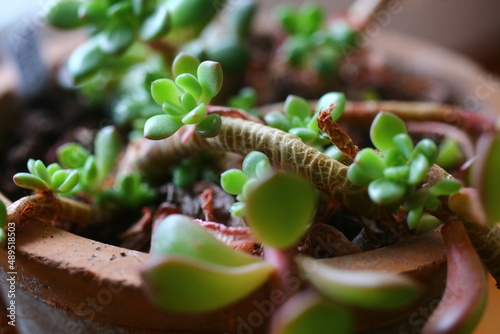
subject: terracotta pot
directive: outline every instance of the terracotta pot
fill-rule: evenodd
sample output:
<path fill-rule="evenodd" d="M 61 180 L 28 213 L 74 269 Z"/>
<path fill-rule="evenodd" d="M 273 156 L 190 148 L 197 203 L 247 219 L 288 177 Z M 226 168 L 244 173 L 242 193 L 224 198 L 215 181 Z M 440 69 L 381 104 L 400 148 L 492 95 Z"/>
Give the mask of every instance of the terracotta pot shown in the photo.
<path fill-rule="evenodd" d="M 120 333 L 264 333 L 271 311 L 279 306 L 273 301 L 270 286 L 264 286 L 249 297 L 225 309 L 212 313 L 192 316 L 180 315 L 164 312 L 153 305 L 144 292 L 138 270 L 150 258 L 148 254 L 108 245 L 75 235 L 35 220 L 25 223 L 30 227 L 16 234 L 16 302 L 17 328 L 20 333 Z M 323 260 L 340 268 L 385 270 L 412 276 L 422 284 L 424 292 L 419 300 L 409 307 L 392 312 L 360 312 L 357 316 L 357 331 L 369 333 L 405 332 L 418 332 L 431 310 L 436 306 L 445 284 L 445 252 L 438 230 L 425 234 L 394 245 L 359 254 Z M 374 42 L 390 59 L 394 59 L 394 66 L 410 76 L 428 76 L 442 83 L 459 96 L 474 96 L 478 78 L 489 78 L 486 74 L 459 56 L 433 46 L 405 37 L 390 34 L 381 36 Z M 6 303 L 7 276 L 8 268 L 6 249 L 0 249 L 1 278 L 4 299 Z M 494 95 L 480 100 L 479 110 L 489 112 L 500 103 Z M 0 89 L 0 102 L 11 100 L 13 107 L 17 102 L 10 87 Z M 60 53 L 54 57 L 61 60 Z M 61 54 L 68 52 L 63 48 Z"/>

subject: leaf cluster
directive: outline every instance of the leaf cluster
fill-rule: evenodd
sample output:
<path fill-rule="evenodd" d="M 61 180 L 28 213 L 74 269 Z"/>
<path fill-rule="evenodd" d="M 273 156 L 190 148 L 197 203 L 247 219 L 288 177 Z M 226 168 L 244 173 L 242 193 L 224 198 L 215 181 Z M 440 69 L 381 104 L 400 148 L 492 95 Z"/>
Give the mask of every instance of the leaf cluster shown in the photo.
<path fill-rule="evenodd" d="M 438 152 L 436 144 L 431 139 L 423 139 L 415 145 L 412 139 L 408 134 L 404 122 L 395 115 L 387 112 L 380 112 L 373 121 L 370 131 L 370 139 L 379 152 L 371 148 L 365 148 L 358 153 L 348 170 L 348 178 L 355 184 L 368 187 L 368 194 L 373 201 L 380 205 L 386 205 L 397 209 L 401 203 L 408 212 L 408 223 L 411 228 L 415 228 L 421 220 L 424 210 L 433 211 L 439 210 L 441 203 L 437 196 L 448 195 L 458 192 L 462 184 L 457 180 L 452 179 L 440 181 L 432 187 L 420 187 L 432 165 L 436 162 Z"/>
<path fill-rule="evenodd" d="M 144 126 L 144 136 L 149 139 L 157 140 L 166 138 L 174 134 L 184 125 L 195 125 L 195 132 L 201 137 L 212 137 L 218 134 L 221 124 L 221 117 L 216 114 L 207 114 L 207 106 L 211 99 L 216 96 L 222 86 L 223 76 L 220 64 L 212 61 L 201 62 L 193 56 L 181 52 L 174 60 L 172 66 L 173 79 L 164 78 L 153 81 L 151 85 L 151 94 L 156 103 L 162 106 L 164 114 L 156 115 L 148 119 Z"/>

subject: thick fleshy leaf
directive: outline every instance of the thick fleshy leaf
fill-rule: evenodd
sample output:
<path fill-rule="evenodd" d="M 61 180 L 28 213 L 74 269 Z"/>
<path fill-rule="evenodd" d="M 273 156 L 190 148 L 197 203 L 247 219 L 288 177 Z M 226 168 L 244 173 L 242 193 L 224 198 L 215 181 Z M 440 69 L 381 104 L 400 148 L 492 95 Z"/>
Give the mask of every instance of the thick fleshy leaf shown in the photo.
<path fill-rule="evenodd" d="M 294 128 L 290 128 L 289 133 L 298 137 L 304 142 L 306 143 L 312 140 L 313 140 L 317 137 L 317 133 L 310 129 L 301 127 L 298 127 Z"/>
<path fill-rule="evenodd" d="M 218 135 L 222 124 L 222 120 L 220 115 L 216 114 L 210 114 L 205 117 L 201 122 L 196 125 L 195 132 L 198 136 L 205 138 L 209 138 Z"/>
<path fill-rule="evenodd" d="M 462 186 L 460 181 L 455 179 L 450 179 L 446 180 L 441 180 L 434 185 L 434 186 L 430 188 L 430 192 L 435 195 L 437 196 L 444 195 L 450 195 L 459 192 Z"/>
<path fill-rule="evenodd" d="M 236 39 L 240 40 L 246 37 L 251 29 L 251 25 L 257 9 L 257 5 L 255 0 L 248 0 L 244 1 L 239 1 L 231 3 L 232 9 L 231 15 L 227 15 L 230 21 L 228 30 L 235 35 Z"/>
<path fill-rule="evenodd" d="M 77 170 L 73 170 L 68 173 L 66 180 L 59 186 L 57 188 L 58 191 L 63 193 L 71 191 L 78 184 L 79 180 L 79 174 Z"/>
<path fill-rule="evenodd" d="M 225 73 L 238 73 L 245 70 L 250 60 L 250 52 L 248 46 L 236 40 L 222 40 L 218 43 L 210 46 L 207 50 L 207 58 L 217 62 L 221 64 L 222 68 Z"/>
<path fill-rule="evenodd" d="M 438 152 L 436 144 L 431 140 L 426 138 L 421 140 L 420 140 L 415 147 L 412 153 L 412 157 L 410 159 L 420 154 L 423 154 L 427 159 L 430 165 L 434 164 L 437 158 Z"/>
<path fill-rule="evenodd" d="M 107 55 L 102 51 L 99 45 L 98 39 L 93 38 L 80 45 L 70 56 L 67 63 L 68 72 L 76 82 L 78 82 L 87 76 L 93 74 L 102 67 L 106 60 Z"/>
<path fill-rule="evenodd" d="M 113 126 L 107 126 L 99 130 L 94 141 L 94 154 L 99 175 L 99 178 L 102 180 L 108 176 L 116 165 L 117 159 L 121 149 L 119 134 L 117 129 Z"/>
<path fill-rule="evenodd" d="M 419 287 L 414 281 L 405 276 L 385 272 L 362 270 L 348 270 L 336 268 L 320 261 L 305 257 L 299 257 L 297 260 L 300 268 L 305 276 L 319 292 L 333 301 L 348 305 L 377 309 L 397 309 L 411 302 L 419 294 Z"/>
<path fill-rule="evenodd" d="M 310 224 L 315 207 L 316 197 L 313 187 L 304 180 L 296 176 L 281 172 L 277 172 L 262 180 L 260 180 L 246 196 L 246 211 L 247 223 L 251 228 L 256 237 L 269 246 L 277 248 L 285 248 L 290 247 L 299 241 Z"/>
<path fill-rule="evenodd" d="M 458 142 L 450 138 L 445 138 L 443 142 L 439 145 L 439 152 L 435 163 L 445 169 L 450 169 L 457 166 L 464 158 L 464 154 Z"/>
<path fill-rule="evenodd" d="M 247 175 L 242 171 L 238 169 L 231 169 L 226 171 L 221 174 L 221 185 L 224 190 L 228 193 L 233 195 L 237 195 L 241 193 L 244 185 L 248 179 Z"/>
<path fill-rule="evenodd" d="M 202 88 L 197 78 L 193 75 L 189 73 L 183 73 L 179 75 L 175 78 L 175 83 L 185 91 L 189 93 L 196 99 L 197 99 L 201 96 L 202 92 Z"/>
<path fill-rule="evenodd" d="M 178 117 L 173 117 L 169 115 L 157 115 L 148 119 L 145 124 L 144 129 L 144 136 L 149 139 L 156 140 L 163 139 L 169 137 L 179 130 L 180 127 L 184 125 L 183 121 Z"/>
<path fill-rule="evenodd" d="M 391 148 L 397 148 L 393 141 L 393 138 L 397 135 L 403 133 L 407 133 L 406 127 L 403 121 L 398 117 L 394 114 L 389 112 L 380 112 L 374 119 L 370 129 L 370 136 L 371 140 L 375 147 L 381 151 L 385 151 Z"/>
<path fill-rule="evenodd" d="M 200 61 L 195 57 L 191 55 L 184 52 L 180 52 L 174 59 L 172 66 L 172 72 L 175 78 L 182 74 L 187 73 L 185 74 L 190 74 L 195 77 L 197 76 L 197 71 L 199 64 L 200 66 Z"/>
<path fill-rule="evenodd" d="M 205 229 L 193 221 L 190 217 L 176 214 L 169 216 L 162 221 L 155 230 L 152 239 L 151 253 L 155 256 L 174 255 L 179 255 L 203 261 L 220 265 L 233 267 L 245 265 L 256 262 L 262 261 L 260 257 L 253 256 L 243 252 L 237 251 L 219 241 Z"/>
<path fill-rule="evenodd" d="M 410 169 L 408 179 L 408 183 L 414 185 L 418 184 L 423 181 L 430 167 L 431 167 L 427 159 L 423 154 L 418 154 L 415 158 L 410 164 Z"/>
<path fill-rule="evenodd" d="M 270 333 L 277 334 L 343 334 L 351 333 L 351 329 L 353 321 L 352 317 L 347 310 L 331 303 L 313 292 L 304 292 L 293 297 L 282 306 L 272 318 L 271 329 Z"/>
<path fill-rule="evenodd" d="M 105 4 L 101 1 L 97 0 L 98 1 L 83 2 L 80 6 L 78 12 L 79 19 L 85 22 L 90 23 L 94 25 L 98 25 L 104 23 L 107 18 L 106 12 L 106 8 Z"/>
<path fill-rule="evenodd" d="M 257 177 L 257 169 L 259 165 L 264 164 L 265 168 L 270 168 L 270 163 L 269 159 L 264 153 L 257 151 L 251 151 L 245 158 L 242 164 L 242 169 L 245 174 L 250 178 Z"/>
<path fill-rule="evenodd" d="M 278 111 L 272 111 L 264 115 L 264 119 L 267 125 L 279 129 L 283 131 L 288 131 L 288 130 L 291 126 L 290 121 L 284 114 Z"/>
<path fill-rule="evenodd" d="M 498 201 L 500 196 L 500 135 L 496 134 L 494 135 L 486 135 L 482 137 L 477 146 L 478 156 L 473 166 L 472 183 L 478 189 L 479 197 L 485 212 L 487 222 L 492 225 L 500 222 L 500 206 Z"/>
<path fill-rule="evenodd" d="M 196 124 L 200 123 L 204 118 L 205 120 L 206 112 L 206 105 L 203 103 L 201 103 L 192 110 L 182 118 L 182 122 L 185 124 Z"/>
<path fill-rule="evenodd" d="M 142 272 L 142 276 L 155 302 L 166 310 L 182 313 L 198 313 L 216 310 L 229 305 L 241 299 L 257 289 L 268 280 L 274 269 L 271 265 L 264 261 L 260 261 L 242 266 L 231 267 L 210 263 L 181 256 L 169 256 L 165 258 L 160 258 L 146 266 Z"/>
<path fill-rule="evenodd" d="M 48 9 L 47 13 L 46 18 L 50 24 L 58 28 L 66 29 L 70 29 L 80 27 L 83 23 L 78 16 L 78 11 L 80 6 L 83 2 L 76 0 L 63 0 L 51 2 L 53 5 Z"/>
<path fill-rule="evenodd" d="M 184 93 L 181 97 L 180 99 L 181 105 L 184 110 L 192 110 L 200 106 L 198 104 L 197 102 L 193 96 L 189 93 Z"/>
<path fill-rule="evenodd" d="M 117 21 L 112 21 L 99 35 L 98 42 L 99 40 L 99 45 L 102 51 L 108 54 L 118 55 L 124 52 L 134 41 L 134 33 L 133 26 L 129 22 Z"/>
<path fill-rule="evenodd" d="M 53 189 L 57 188 L 65 182 L 68 176 L 68 170 L 58 170 L 60 171 L 56 171 L 51 177 L 51 183 L 50 181 L 51 187 Z"/>
<path fill-rule="evenodd" d="M 51 180 L 51 177 L 47 170 L 46 166 L 44 164 L 41 160 L 36 160 L 34 166 L 34 174 L 40 178 L 42 180 L 48 184 L 50 184 Z"/>
<path fill-rule="evenodd" d="M 18 173 L 14 175 L 13 180 L 16 185 L 23 188 L 30 189 L 36 191 L 41 191 L 48 190 L 49 186 L 43 181 L 38 177 L 29 173 Z"/>
<path fill-rule="evenodd" d="M 141 26 L 140 32 L 140 36 L 142 40 L 147 41 L 151 41 L 159 39 L 168 33 L 171 27 L 171 21 L 170 14 L 168 10 L 167 6 L 160 5 L 156 9 L 149 17 L 145 19 Z"/>
<path fill-rule="evenodd" d="M 77 168 L 82 167 L 85 163 L 87 159 L 90 154 L 91 153 L 80 144 L 76 143 L 68 143 L 59 147 L 57 151 L 57 155 L 59 163 L 66 168 Z"/>
<path fill-rule="evenodd" d="M 344 111 L 346 102 L 346 98 L 343 93 L 335 92 L 330 92 L 323 95 L 318 101 L 316 108 L 317 111 L 325 110 L 329 108 L 331 104 L 336 104 L 336 107 L 333 109 L 331 114 L 333 121 L 337 121 L 342 115 Z"/>
<path fill-rule="evenodd" d="M 307 117 L 311 116 L 311 112 L 312 110 L 308 102 L 304 99 L 300 97 L 293 95 L 289 95 L 285 101 L 284 106 L 284 111 L 291 119 L 295 116 L 302 120 L 307 118 Z"/>
<path fill-rule="evenodd" d="M 203 61 L 199 66 L 197 70 L 197 77 L 203 91 L 202 98 L 204 102 L 208 102 L 214 97 L 215 97 L 222 87 L 223 77 L 222 69 L 220 64 L 216 62 L 210 61 Z"/>
<path fill-rule="evenodd" d="M 176 85 L 173 80 L 167 79 L 159 79 L 151 82 L 151 93 L 153 98 L 157 104 L 161 105 L 166 102 L 177 103 L 180 95 Z"/>
<path fill-rule="evenodd" d="M 397 202 L 402 199 L 406 191 L 406 187 L 404 183 L 394 180 L 383 178 L 372 181 L 368 187 L 368 193 L 372 201 L 380 205 L 386 205 L 393 204 Z"/>
<path fill-rule="evenodd" d="M 376 151 L 370 148 L 366 148 L 357 153 L 353 163 L 349 166 L 348 173 L 348 178 L 354 183 L 361 186 L 367 186 L 370 182 L 383 176 L 385 165 L 383 160 Z"/>
<path fill-rule="evenodd" d="M 447 254 L 447 275 L 445 292 L 439 304 L 430 317 L 423 330 L 423 334 L 461 334 L 472 333 L 480 319 L 484 309 L 487 295 L 487 278 L 485 268 L 471 243 L 461 222 L 457 221 L 446 222 L 441 230 Z"/>
<path fill-rule="evenodd" d="M 397 148 L 407 160 L 410 156 L 414 148 L 414 146 L 413 141 L 409 135 L 405 133 L 402 133 L 397 135 L 393 137 L 393 142 Z"/>

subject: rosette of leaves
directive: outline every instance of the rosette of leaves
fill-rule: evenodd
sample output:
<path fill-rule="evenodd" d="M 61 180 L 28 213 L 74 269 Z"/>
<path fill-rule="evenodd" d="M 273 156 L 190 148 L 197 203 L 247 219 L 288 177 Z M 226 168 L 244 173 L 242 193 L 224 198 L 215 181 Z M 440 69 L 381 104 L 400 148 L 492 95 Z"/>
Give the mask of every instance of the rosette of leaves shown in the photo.
<path fill-rule="evenodd" d="M 128 174 L 117 179 L 110 183 L 111 177 L 116 164 L 120 151 L 120 140 L 118 132 L 114 126 L 108 126 L 101 129 L 97 134 L 94 141 L 94 154 L 92 154 L 84 147 L 80 144 L 76 143 L 67 143 L 60 147 L 57 152 L 59 163 L 63 166 L 77 171 L 80 176 L 79 181 L 75 186 L 72 193 L 82 193 L 94 198 L 94 202 L 99 205 L 128 206 L 136 207 L 154 198 L 155 193 L 148 185 L 141 180 L 138 174 Z"/>
<path fill-rule="evenodd" d="M 168 42 L 178 45 L 196 37 L 224 5 L 224 1 L 200 0 L 172 0 L 166 1 L 152 0 L 63 0 L 54 2 L 47 12 L 47 19 L 53 26 L 64 29 L 70 29 L 84 27 L 89 30 L 91 38 L 74 51 L 68 62 L 68 69 L 72 77 L 78 82 L 84 78 L 96 73 L 104 66 L 113 65 L 113 56 L 121 56 L 127 53 L 136 42 L 151 43 L 168 37 Z M 128 61 L 114 64 L 123 67 Z M 114 69 L 119 71 L 118 67 Z"/>
<path fill-rule="evenodd" d="M 333 21 L 328 27 L 325 23 L 324 11 L 317 5 L 305 2 L 302 6 L 297 9 L 290 6 L 284 6 L 280 7 L 277 13 L 278 18 L 284 30 L 288 35 L 279 49 L 279 54 L 283 60 L 293 67 L 310 69 L 324 77 L 329 77 L 337 72 L 338 68 L 338 64 L 341 58 L 349 54 L 354 47 L 357 36 L 357 32 L 349 26 L 347 22 L 343 20 L 339 20 Z"/>
<path fill-rule="evenodd" d="M 418 187 L 424 180 L 431 167 L 436 161 L 438 154 L 437 145 L 431 139 L 423 139 L 415 145 L 412 139 L 408 134 L 404 122 L 395 115 L 388 112 L 380 112 L 375 118 L 370 129 L 370 138 L 378 152 L 371 148 L 365 148 L 358 153 L 348 170 L 348 177 L 355 184 L 368 187 L 368 194 L 375 203 L 397 209 L 401 203 L 408 212 L 408 224 L 411 228 L 415 228 L 421 220 L 424 210 L 433 211 L 438 211 L 442 205 L 437 196 L 454 194 L 460 190 L 461 184 L 458 180 L 452 179 L 442 180 L 430 188 Z"/>
<path fill-rule="evenodd" d="M 284 106 L 284 112 L 276 111 L 271 111 L 263 117 L 266 124 L 275 128 L 285 131 L 298 137 L 304 142 L 322 151 L 322 146 L 330 143 L 329 139 L 324 136 L 318 125 L 317 119 L 320 111 L 328 109 L 333 103 L 336 107 L 332 109 L 331 114 L 333 121 L 337 121 L 342 115 L 345 109 L 346 99 L 344 93 L 330 92 L 325 94 L 319 99 L 315 110 L 313 111 L 310 104 L 303 98 L 293 95 L 289 95 L 285 101 Z"/>
<path fill-rule="evenodd" d="M 156 103 L 162 106 L 164 114 L 154 116 L 148 119 L 144 126 L 144 136 L 149 139 L 158 140 L 166 138 L 174 134 L 184 125 L 194 125 L 196 134 L 202 137 L 212 137 L 217 135 L 221 125 L 221 117 L 217 114 L 207 114 L 207 106 L 211 99 L 217 95 L 221 88 L 223 79 L 223 74 L 220 64 L 212 61 L 205 61 L 200 63 L 198 59 L 193 56 L 181 52 L 174 60 L 172 67 L 173 79 L 164 78 L 153 81 L 151 85 L 151 94 Z"/>

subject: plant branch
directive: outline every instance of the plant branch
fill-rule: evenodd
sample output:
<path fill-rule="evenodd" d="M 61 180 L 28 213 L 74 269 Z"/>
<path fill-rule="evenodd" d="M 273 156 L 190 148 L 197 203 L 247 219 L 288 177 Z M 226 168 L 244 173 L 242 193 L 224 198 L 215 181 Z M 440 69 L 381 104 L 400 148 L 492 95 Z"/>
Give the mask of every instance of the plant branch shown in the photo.
<path fill-rule="evenodd" d="M 32 196 L 27 196 L 20 199 L 15 202 L 7 208 L 8 217 L 8 221 L 15 222 L 20 230 L 24 228 L 30 220 L 36 219 L 57 220 L 61 221 L 64 220 L 69 221 L 83 227 L 94 224 L 102 220 L 100 211 L 93 208 L 90 205 L 67 198 L 61 197 L 49 192 L 36 194 Z"/>

